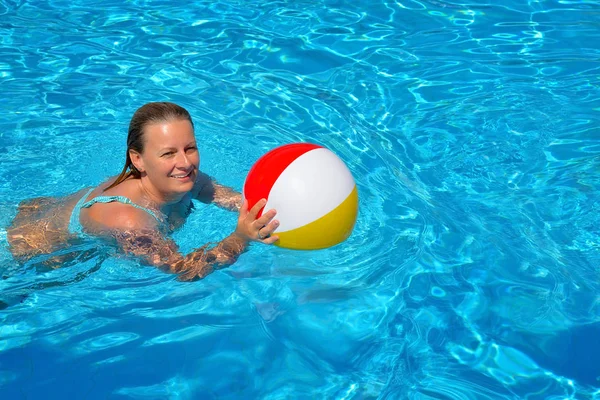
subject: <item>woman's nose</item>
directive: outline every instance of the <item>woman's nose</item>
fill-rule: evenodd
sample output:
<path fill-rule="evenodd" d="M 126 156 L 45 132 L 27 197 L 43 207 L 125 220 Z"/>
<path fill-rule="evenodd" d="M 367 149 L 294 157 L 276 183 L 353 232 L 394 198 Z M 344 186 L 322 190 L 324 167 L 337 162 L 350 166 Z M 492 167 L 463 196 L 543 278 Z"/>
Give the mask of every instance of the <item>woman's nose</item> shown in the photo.
<path fill-rule="evenodd" d="M 189 158 L 185 152 L 180 152 L 177 159 L 177 163 L 176 166 L 186 168 L 190 166 L 191 164 Z"/>

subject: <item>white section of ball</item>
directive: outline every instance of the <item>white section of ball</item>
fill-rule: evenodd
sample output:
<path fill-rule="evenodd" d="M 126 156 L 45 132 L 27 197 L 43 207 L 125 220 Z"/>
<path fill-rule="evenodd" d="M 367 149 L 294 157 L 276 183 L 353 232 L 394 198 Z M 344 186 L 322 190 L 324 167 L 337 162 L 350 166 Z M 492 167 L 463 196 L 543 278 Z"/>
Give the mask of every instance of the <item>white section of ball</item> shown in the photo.
<path fill-rule="evenodd" d="M 354 178 L 346 165 L 337 155 L 325 148 L 319 148 L 307 152 L 300 156 L 287 167 L 276 180 L 268 196 L 264 211 L 274 209 L 278 212 L 276 218 L 281 223 L 276 232 L 284 232 L 299 228 L 324 216 L 341 204 L 351 193 L 355 186 Z"/>

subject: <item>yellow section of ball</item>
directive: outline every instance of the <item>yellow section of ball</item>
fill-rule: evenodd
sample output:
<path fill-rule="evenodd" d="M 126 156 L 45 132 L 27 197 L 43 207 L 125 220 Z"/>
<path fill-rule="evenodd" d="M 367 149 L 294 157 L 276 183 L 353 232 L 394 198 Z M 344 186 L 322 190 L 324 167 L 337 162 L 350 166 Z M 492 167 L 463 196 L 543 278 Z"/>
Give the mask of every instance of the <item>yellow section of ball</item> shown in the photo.
<path fill-rule="evenodd" d="M 340 205 L 330 212 L 322 217 L 310 223 L 298 228 L 288 231 L 275 233 L 280 239 L 274 244 L 284 248 L 302 250 L 312 250 L 321 249 L 333 246 L 340 243 L 349 237 L 355 224 L 358 212 L 358 194 L 356 185 L 351 193 Z"/>

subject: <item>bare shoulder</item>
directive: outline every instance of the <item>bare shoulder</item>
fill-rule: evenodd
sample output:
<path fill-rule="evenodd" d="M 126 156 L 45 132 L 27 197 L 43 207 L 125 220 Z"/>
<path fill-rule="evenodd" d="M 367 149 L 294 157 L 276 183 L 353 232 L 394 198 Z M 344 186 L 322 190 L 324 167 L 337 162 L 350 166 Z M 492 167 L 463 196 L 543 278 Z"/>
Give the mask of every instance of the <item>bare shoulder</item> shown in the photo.
<path fill-rule="evenodd" d="M 145 211 L 136 208 L 128 204 L 117 202 L 111 202 L 109 203 L 97 203 L 82 211 L 82 221 L 87 227 L 95 231 L 124 231 L 149 229 L 153 230 L 157 228 L 157 221 Z"/>

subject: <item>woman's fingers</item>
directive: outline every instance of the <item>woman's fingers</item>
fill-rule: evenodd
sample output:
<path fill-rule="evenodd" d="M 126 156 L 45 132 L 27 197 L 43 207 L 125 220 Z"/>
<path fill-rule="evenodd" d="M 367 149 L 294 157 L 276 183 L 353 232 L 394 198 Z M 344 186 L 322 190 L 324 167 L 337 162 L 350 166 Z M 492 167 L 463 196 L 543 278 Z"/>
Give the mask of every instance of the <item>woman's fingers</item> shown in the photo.
<path fill-rule="evenodd" d="M 251 218 L 252 221 L 256 220 L 257 216 L 260 211 L 266 204 L 266 199 L 261 199 L 252 207 L 247 215 Z"/>
<path fill-rule="evenodd" d="M 260 218 L 256 219 L 256 224 L 260 227 L 264 226 L 271 222 L 271 221 L 275 216 L 277 211 L 272 209 L 263 214 Z"/>
<path fill-rule="evenodd" d="M 266 225 L 262 227 L 260 231 L 262 236 L 267 236 L 272 234 L 277 229 L 279 225 L 279 221 L 275 220 L 273 220 Z"/>
<path fill-rule="evenodd" d="M 276 221 L 272 221 L 267 225 L 263 225 L 259 228 L 258 229 L 258 238 L 262 240 L 269 236 L 276 230 L 279 225 L 279 222 L 275 220 Z"/>
<path fill-rule="evenodd" d="M 279 225 L 279 221 L 275 220 L 276 221 L 271 221 L 268 225 L 261 227 L 258 231 L 258 237 L 261 242 L 267 244 L 271 244 L 278 240 L 278 235 L 272 235 Z"/>
<path fill-rule="evenodd" d="M 244 199 L 240 208 L 239 213 L 242 217 L 245 217 L 248 213 L 248 200 L 246 199 Z"/>
<path fill-rule="evenodd" d="M 276 214 L 276 210 L 269 210 L 265 212 L 258 218 L 257 217 L 259 213 L 267 203 L 267 199 L 260 199 L 249 211 L 247 200 L 245 200 L 240 210 L 240 216 L 239 227 L 246 226 L 239 232 L 246 232 L 243 234 L 251 240 L 259 241 L 265 244 L 273 244 L 280 238 L 276 235 L 272 235 L 279 225 L 279 221 L 273 219 Z"/>
<path fill-rule="evenodd" d="M 272 244 L 276 242 L 280 238 L 276 235 L 272 235 L 262 241 L 262 243 L 267 244 Z"/>

